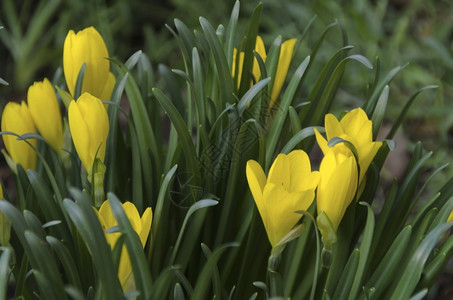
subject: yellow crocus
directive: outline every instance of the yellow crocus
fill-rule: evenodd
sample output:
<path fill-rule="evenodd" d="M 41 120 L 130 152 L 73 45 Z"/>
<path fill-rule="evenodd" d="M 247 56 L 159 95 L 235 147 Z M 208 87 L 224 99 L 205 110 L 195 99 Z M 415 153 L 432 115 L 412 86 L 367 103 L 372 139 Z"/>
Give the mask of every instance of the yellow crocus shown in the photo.
<path fill-rule="evenodd" d="M 54 88 L 48 79 L 46 78 L 41 82 L 35 82 L 28 90 L 27 99 L 30 112 L 34 122 L 39 132 L 42 136 L 51 146 L 57 153 L 61 154 L 63 140 L 62 119 L 60 109 Z"/>
<path fill-rule="evenodd" d="M 270 102 L 269 107 L 273 106 L 280 93 L 287 75 L 295 46 L 297 39 L 290 39 L 285 41 L 281 45 L 277 68 L 272 88 Z M 262 38 L 259 36 L 257 36 L 255 46 L 255 50 L 260 56 L 265 63 L 267 56 L 264 44 Z M 244 57 L 244 52 L 240 52 L 238 60 L 238 76 L 237 81 L 238 85 L 237 88 L 239 88 L 242 73 Z M 261 74 L 258 62 L 255 57 L 252 69 L 253 79 L 256 82 L 260 80 Z M 236 70 L 236 63 L 237 49 L 234 49 L 233 54 L 233 60 L 232 73 L 234 77 Z"/>
<path fill-rule="evenodd" d="M 373 142 L 372 133 L 372 122 L 368 118 L 365 112 L 360 107 L 345 114 L 340 122 L 333 114 L 327 114 L 325 117 L 325 128 L 327 139 L 326 139 L 316 130 L 316 140 L 325 156 L 330 151 L 330 147 L 328 145 L 328 141 L 334 137 L 338 137 L 351 143 L 357 151 L 359 167 L 359 185 L 362 183 L 369 166 L 383 142 Z M 332 148 L 340 148 L 336 151 L 342 151 L 339 149 L 345 149 L 346 147 L 343 143 L 339 143 Z"/>
<path fill-rule="evenodd" d="M 68 111 L 69 127 L 74 145 L 82 163 L 86 170 L 90 173 L 96 157 L 103 162 L 105 157 L 106 147 L 106 143 L 109 131 L 109 121 L 107 113 L 100 99 L 88 93 L 85 93 L 81 95 L 77 101 L 73 100 L 70 103 Z"/>
<path fill-rule="evenodd" d="M 110 99 L 113 87 L 115 83 L 115 78 L 110 71 L 109 53 L 102 37 L 94 27 L 88 27 L 76 33 L 72 30 L 69 31 L 64 42 L 63 57 L 63 66 L 66 83 L 71 94 L 73 97 L 76 83 L 80 70 L 85 62 L 86 65 L 81 93 L 87 92 L 103 100 Z"/>
<path fill-rule="evenodd" d="M 13 102 L 9 102 L 5 107 L 2 114 L 1 127 L 1 131 L 8 131 L 20 135 L 31 133 L 36 133 L 36 128 L 27 105 L 23 100 L 20 104 Z M 37 155 L 33 148 L 27 143 L 29 143 L 35 147 L 37 146 L 37 139 L 28 139 L 27 141 L 21 140 L 17 140 L 16 136 L 6 134 L 2 135 L 5 146 L 9 156 L 15 164 L 20 164 L 25 170 L 30 169 L 36 169 Z M 13 171 L 17 172 L 14 168 Z"/>
<path fill-rule="evenodd" d="M 309 157 L 303 150 L 295 150 L 287 155 L 283 154 L 278 155 L 271 167 L 267 178 L 261 166 L 255 160 L 248 160 L 246 167 L 246 174 L 249 186 L 265 227 L 270 242 L 273 247 L 277 245 L 282 238 L 286 236 L 301 218 L 301 214 L 295 212 L 307 210 L 314 200 L 315 190 L 319 180 L 319 173 L 316 171 L 312 172 Z"/>
<path fill-rule="evenodd" d="M 327 226 L 331 227 L 335 233 L 339 225 L 347 208 L 351 203 L 356 193 L 358 184 L 358 170 L 356 161 L 352 153 L 346 153 L 350 149 L 341 149 L 345 151 L 335 151 L 338 149 L 332 149 L 323 157 L 320 167 L 320 180 L 317 191 L 317 198 L 318 226 L 323 234 L 324 241 L 327 238 L 325 232 L 330 232 L 329 228 L 324 228 Z M 323 211 L 326 214 L 331 224 L 325 224 L 325 220 L 319 218 Z"/>
<path fill-rule="evenodd" d="M 134 230 L 139 236 L 142 246 L 144 247 L 150 232 L 152 220 L 152 211 L 150 207 L 146 209 L 141 217 L 140 216 L 134 204 L 130 202 L 124 202 L 122 206 Z M 130 258 L 126 247 L 123 245 L 119 264 L 118 277 L 122 286 L 124 291 L 130 291 L 134 289 L 135 285 Z M 117 225 L 117 222 L 112 213 L 109 201 L 104 201 L 99 210 L 97 215 L 104 231 L 104 232 L 108 229 Z M 115 232 L 111 233 L 104 233 L 107 241 L 113 249 L 117 241 L 120 236 L 120 232 Z"/>

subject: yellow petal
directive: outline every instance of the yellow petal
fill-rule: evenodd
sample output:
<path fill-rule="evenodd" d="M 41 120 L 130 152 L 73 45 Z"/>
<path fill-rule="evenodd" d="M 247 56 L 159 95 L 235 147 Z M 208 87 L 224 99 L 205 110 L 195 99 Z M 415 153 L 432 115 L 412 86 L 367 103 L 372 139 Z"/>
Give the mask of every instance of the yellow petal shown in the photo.
<path fill-rule="evenodd" d="M 294 150 L 287 155 L 289 163 L 289 174 L 290 182 L 289 191 L 291 192 L 308 190 L 317 188 L 318 180 L 319 176 L 315 173 L 311 173 L 311 166 L 310 161 L 308 156 L 305 151 L 299 150 Z"/>
<path fill-rule="evenodd" d="M 323 159 L 320 168 L 321 179 L 318 187 L 317 198 L 317 205 L 318 215 L 323 210 L 329 218 L 336 231 L 347 208 L 354 198 L 357 188 L 358 175 L 356 162 L 353 156 L 345 157 L 347 156 L 336 157 L 334 152 L 332 149 Z"/>
<path fill-rule="evenodd" d="M 46 78 L 41 82 L 35 82 L 28 90 L 27 97 L 29 109 L 34 122 L 39 132 L 42 136 L 51 146 L 56 152 L 60 154 L 62 149 L 63 141 L 62 119 L 59 104 L 53 87 L 49 80 Z"/>
<path fill-rule="evenodd" d="M 280 93 L 286 78 L 290 65 L 295 45 L 297 40 L 295 39 L 290 39 L 282 43 L 278 62 L 277 69 L 271 94 L 271 101 L 269 106 L 272 107 L 277 99 Z"/>
<path fill-rule="evenodd" d="M 135 232 L 139 233 L 141 230 L 141 221 L 140 216 L 137 209 L 134 204 L 128 201 L 124 203 L 123 202 L 122 206 L 128 218 L 131 225 Z"/>
<path fill-rule="evenodd" d="M 447 222 L 453 221 L 453 211 L 452 211 L 449 216 L 447 220 Z"/>
<path fill-rule="evenodd" d="M 330 146 L 329 148 L 327 140 L 319 133 L 319 132 L 316 128 L 314 129 L 317 142 L 322 151 L 324 155 L 330 151 Z"/>
<path fill-rule="evenodd" d="M 358 148 L 357 147 L 357 151 L 359 156 L 360 176 L 360 179 L 359 184 L 361 183 L 369 167 L 377 152 L 382 144 L 382 142 L 371 142 L 373 143 L 368 143 L 363 145 Z"/>
<path fill-rule="evenodd" d="M 3 111 L 1 121 L 1 131 L 9 131 L 21 135 L 29 133 L 35 133 L 36 129 L 30 113 L 26 104 L 23 100 L 21 104 L 13 102 L 8 102 Z M 38 145 L 36 139 L 28 139 L 27 142 L 22 140 L 18 141 L 16 136 L 6 134 L 2 136 L 6 148 L 11 158 L 16 164 L 20 164 L 25 170 L 30 169 L 36 169 L 37 154 L 28 143 L 35 147 Z"/>
<path fill-rule="evenodd" d="M 141 231 L 139 232 L 139 236 L 143 247 L 145 246 L 148 236 L 149 236 L 153 217 L 152 210 L 149 206 L 144 212 L 141 218 Z"/>
<path fill-rule="evenodd" d="M 372 142 L 372 122 L 368 118 L 366 114 L 360 107 L 349 112 L 344 116 L 340 122 L 342 128 L 345 134 L 355 137 L 358 141 L 358 145 L 361 145 Z"/>
<path fill-rule="evenodd" d="M 237 85 L 237 89 L 241 88 L 240 87 L 240 85 L 243 67 L 244 57 L 245 53 L 241 51 L 239 54 L 239 57 L 237 57 L 237 50 L 238 49 L 234 48 L 233 53 L 232 72 L 232 74 L 233 78 L 236 74 L 236 63 L 238 64 Z"/>
<path fill-rule="evenodd" d="M 334 137 L 338 137 L 344 134 L 344 132 L 341 126 L 336 117 L 332 114 L 327 114 L 325 117 L 325 127 L 327 139 L 328 140 L 332 139 Z"/>
<path fill-rule="evenodd" d="M 246 175 L 251 192 L 254 199 L 259 212 L 263 220 L 267 218 L 267 212 L 264 207 L 263 197 L 263 193 L 266 182 L 266 177 L 262 168 L 257 162 L 253 160 L 248 160 L 246 167 Z"/>
<path fill-rule="evenodd" d="M 273 163 L 269 171 L 267 183 L 272 183 L 282 187 L 286 190 L 290 191 L 290 162 L 286 154 L 279 154 Z"/>
<path fill-rule="evenodd" d="M 109 129 L 108 115 L 101 101 L 97 98 L 87 93 L 83 93 L 76 102 L 71 100 L 68 111 L 69 125 L 73 141 L 78 154 L 85 168 L 89 173 L 94 162 L 95 156 L 103 162 L 105 157 L 106 145 Z"/>
<path fill-rule="evenodd" d="M 309 191 L 289 193 L 280 186 L 268 183 L 265 188 L 263 197 L 269 216 L 268 220 L 264 223 L 269 240 L 272 246 L 274 246 L 295 226 L 302 216 L 302 215 L 295 212 L 301 210 L 307 210 L 314 198 L 314 191 Z"/>
<path fill-rule="evenodd" d="M 94 27 L 89 27 L 80 31 L 76 34 L 71 30 L 68 34 L 65 40 L 63 52 L 63 68 L 68 88 L 71 94 L 74 95 L 74 90 L 78 75 L 83 64 L 86 63 L 86 67 L 82 87 L 82 92 L 88 92 L 97 97 L 101 97 L 105 85 L 108 79 L 110 70 L 110 64 L 107 59 L 109 56 L 108 51 L 102 37 Z"/>
<path fill-rule="evenodd" d="M 260 56 L 264 63 L 265 62 L 267 57 L 265 48 L 264 43 L 261 37 L 257 35 L 256 40 L 255 46 L 255 50 Z M 260 80 L 261 74 L 259 66 L 259 64 L 256 58 L 254 58 L 253 67 L 252 73 L 253 73 L 254 78 L 254 82 L 256 82 Z"/>
<path fill-rule="evenodd" d="M 68 114 L 69 126 L 73 142 L 79 157 L 82 163 L 86 170 L 90 170 L 93 164 L 94 160 L 94 154 L 91 153 L 90 149 L 92 148 L 90 145 L 89 129 L 86 123 L 77 103 L 73 99 L 70 103 L 68 110 Z"/>
<path fill-rule="evenodd" d="M 107 100 L 111 100 L 112 92 L 116 82 L 116 79 L 113 73 L 109 72 L 108 78 L 105 85 L 100 98 L 102 101 Z"/>

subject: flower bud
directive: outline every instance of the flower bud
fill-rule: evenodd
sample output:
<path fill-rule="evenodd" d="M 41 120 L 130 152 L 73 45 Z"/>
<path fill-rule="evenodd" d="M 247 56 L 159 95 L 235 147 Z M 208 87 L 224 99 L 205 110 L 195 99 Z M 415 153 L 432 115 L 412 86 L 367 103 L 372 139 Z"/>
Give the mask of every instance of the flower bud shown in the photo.
<path fill-rule="evenodd" d="M 80 70 L 84 63 L 86 64 L 81 93 L 87 92 L 105 101 L 110 98 L 115 81 L 115 77 L 110 72 L 110 63 L 108 59 L 109 55 L 107 48 L 102 37 L 94 27 L 89 27 L 80 31 L 76 34 L 73 30 L 69 31 L 64 42 L 63 57 L 63 66 L 66 82 L 71 95 L 74 97 L 75 87 Z"/>
<path fill-rule="evenodd" d="M 12 132 L 18 135 L 21 135 L 29 133 L 35 133 L 36 129 L 27 105 L 23 100 L 21 104 L 14 102 L 9 102 L 5 107 L 2 114 L 1 125 L 1 130 Z M 2 135 L 5 146 L 11 160 L 16 164 L 20 164 L 25 170 L 30 169 L 36 169 L 37 155 L 33 148 L 27 143 L 29 143 L 35 147 L 37 146 L 37 139 L 30 139 L 26 141 L 22 140 L 17 140 L 17 136 L 6 134 Z M 13 167 L 13 171 L 16 172 L 16 171 Z"/>
<path fill-rule="evenodd" d="M 83 165 L 90 175 L 93 164 L 96 158 L 100 159 L 103 163 L 105 157 L 106 147 L 106 143 L 109 131 L 109 122 L 107 113 L 103 105 L 101 100 L 88 93 L 83 93 L 77 101 L 71 101 L 68 111 L 69 126 L 73 142 L 77 152 Z"/>
<path fill-rule="evenodd" d="M 29 109 L 34 122 L 40 134 L 51 146 L 56 152 L 60 154 L 62 149 L 63 141 L 62 118 L 55 91 L 49 80 L 46 78 L 41 82 L 36 82 L 31 86 L 29 88 L 27 97 Z"/>

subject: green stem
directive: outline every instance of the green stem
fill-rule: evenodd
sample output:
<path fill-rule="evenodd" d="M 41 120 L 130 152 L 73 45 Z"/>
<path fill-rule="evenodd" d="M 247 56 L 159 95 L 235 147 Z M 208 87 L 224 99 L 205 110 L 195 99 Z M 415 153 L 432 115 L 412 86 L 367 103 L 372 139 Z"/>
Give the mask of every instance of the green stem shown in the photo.
<path fill-rule="evenodd" d="M 268 263 L 268 272 L 270 288 L 270 297 L 273 298 L 279 298 L 283 297 L 283 292 L 281 276 L 277 271 L 278 267 L 280 263 L 281 253 L 277 253 L 279 254 L 272 254 L 269 256 Z"/>

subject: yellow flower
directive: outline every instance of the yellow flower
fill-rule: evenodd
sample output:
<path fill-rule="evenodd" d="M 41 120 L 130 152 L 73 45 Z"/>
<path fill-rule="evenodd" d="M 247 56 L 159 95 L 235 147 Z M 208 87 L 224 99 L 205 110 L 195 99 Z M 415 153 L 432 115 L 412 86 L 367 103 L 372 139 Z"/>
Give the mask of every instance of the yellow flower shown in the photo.
<path fill-rule="evenodd" d="M 81 93 L 87 92 L 103 100 L 110 99 L 113 87 L 115 83 L 115 78 L 110 71 L 109 53 L 102 37 L 94 27 L 89 27 L 80 31 L 76 34 L 73 30 L 69 31 L 64 42 L 63 57 L 63 66 L 66 82 L 70 92 L 74 97 L 74 91 L 78 75 L 83 64 L 86 63 L 86 68 L 85 70 Z"/>
<path fill-rule="evenodd" d="M 335 233 L 347 208 L 355 197 L 358 184 L 358 171 L 356 161 L 352 153 L 346 154 L 341 151 L 336 151 L 332 148 L 324 157 L 320 166 L 320 180 L 317 191 L 317 201 L 318 225 L 325 239 L 326 235 L 323 231 L 325 225 L 330 225 Z M 318 218 L 323 211 L 328 217 L 331 224 L 321 224 L 324 220 Z"/>
<path fill-rule="evenodd" d="M 150 207 L 146 209 L 141 218 L 134 204 L 130 202 L 124 202 L 122 205 L 125 212 L 134 230 L 139 236 L 142 246 L 144 247 L 150 232 L 152 220 L 152 211 Z M 124 291 L 133 290 L 135 285 L 132 271 L 132 267 L 129 255 L 126 247 L 123 245 L 118 272 L 118 276 Z M 97 214 L 100 222 L 104 231 L 118 224 L 112 213 L 109 201 L 104 201 Z M 120 236 L 119 232 L 105 234 L 107 241 L 113 249 L 117 241 Z"/>
<path fill-rule="evenodd" d="M 3 189 L 1 183 L 0 186 L 0 200 L 3 199 Z"/>
<path fill-rule="evenodd" d="M 21 104 L 13 102 L 9 102 L 5 107 L 2 114 L 1 126 L 1 130 L 15 133 L 19 135 L 30 133 L 36 133 L 36 129 L 32 118 L 26 103 L 23 100 Z M 14 163 L 19 164 L 26 170 L 29 169 L 35 169 L 37 160 L 37 154 L 27 142 L 35 147 L 37 146 L 37 139 L 30 139 L 26 142 L 22 140 L 18 141 L 16 136 L 10 135 L 2 135 L 4 143 L 9 155 Z"/>
<path fill-rule="evenodd" d="M 325 127 L 327 138 L 327 140 L 316 130 L 316 140 L 325 156 L 331 149 L 327 144 L 329 140 L 335 137 L 338 137 L 351 143 L 357 151 L 359 167 L 360 167 L 359 174 L 359 185 L 361 184 L 371 162 L 382 144 L 382 142 L 373 142 L 372 137 L 372 122 L 368 118 L 365 112 L 360 107 L 349 112 L 339 121 L 337 119 L 334 115 L 328 113 L 325 117 Z M 344 143 L 338 143 L 333 148 L 346 154 L 350 153 Z"/>
<path fill-rule="evenodd" d="M 29 87 L 27 97 L 29 110 L 35 124 L 39 132 L 42 136 L 52 147 L 57 153 L 61 154 L 61 151 L 63 143 L 62 119 L 60 110 L 54 88 L 48 79 L 46 78 L 41 82 L 36 82 L 31 86 Z"/>
<path fill-rule="evenodd" d="M 83 93 L 77 101 L 71 101 L 68 111 L 69 127 L 76 150 L 80 158 L 82 163 L 90 175 L 91 169 L 96 157 L 103 162 L 104 160 L 106 149 L 106 143 L 109 131 L 109 122 L 107 113 L 100 99 L 97 98 L 88 93 Z"/>
<path fill-rule="evenodd" d="M 271 96 L 270 100 L 269 107 L 273 106 L 280 93 L 287 75 L 292 57 L 293 52 L 295 44 L 297 40 L 295 39 L 290 39 L 283 42 L 281 46 L 277 68 L 272 88 Z M 255 50 L 260 56 L 265 63 L 267 56 L 263 41 L 261 37 L 257 35 L 255 47 Z M 261 74 L 258 62 L 256 58 L 254 60 L 252 72 L 254 81 L 256 82 L 260 80 Z M 237 80 L 238 84 L 238 89 L 240 84 L 244 58 L 244 52 L 240 52 L 238 62 L 238 76 Z M 234 49 L 233 56 L 233 60 L 232 73 L 234 77 L 236 69 L 235 63 L 236 64 L 237 49 Z"/>
<path fill-rule="evenodd" d="M 447 220 L 447 222 L 453 221 L 453 211 L 452 211 L 449 216 Z"/>
<path fill-rule="evenodd" d="M 246 174 L 249 186 L 262 219 L 270 242 L 272 247 L 276 246 L 281 239 L 287 235 L 300 219 L 301 215 L 295 212 L 301 210 L 307 210 L 314 200 L 314 192 L 319 180 L 319 173 L 316 171 L 312 172 L 308 156 L 303 150 L 295 150 L 287 155 L 283 154 L 278 155 L 270 169 L 267 180 L 263 170 L 259 164 L 253 160 L 248 160 L 246 168 Z"/>

